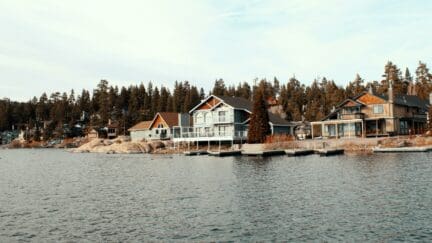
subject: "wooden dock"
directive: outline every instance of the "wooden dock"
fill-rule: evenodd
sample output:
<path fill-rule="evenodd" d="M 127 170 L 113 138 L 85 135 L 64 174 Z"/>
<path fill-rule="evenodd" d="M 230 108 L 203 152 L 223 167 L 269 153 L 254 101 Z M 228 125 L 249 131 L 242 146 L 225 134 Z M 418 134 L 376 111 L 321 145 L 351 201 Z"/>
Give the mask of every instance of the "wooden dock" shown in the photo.
<path fill-rule="evenodd" d="M 203 155 L 207 155 L 208 153 L 208 151 L 206 150 L 197 150 L 193 151 L 187 151 L 183 152 L 184 155 L 189 156 Z"/>
<path fill-rule="evenodd" d="M 242 154 L 242 151 L 240 150 L 232 150 L 228 151 L 208 151 L 208 155 L 213 156 L 221 157 L 230 156 L 237 156 Z"/>
<path fill-rule="evenodd" d="M 344 154 L 344 149 L 318 149 L 314 151 L 316 152 L 315 153 L 320 155 L 321 156 L 326 156 L 337 155 Z"/>
<path fill-rule="evenodd" d="M 379 147 L 373 148 L 373 152 L 376 153 L 404 153 L 423 152 L 427 152 L 432 151 L 432 146 L 427 146 L 429 147 L 406 147 L 388 148 L 377 148 Z"/>
<path fill-rule="evenodd" d="M 261 151 L 242 151 L 241 154 L 247 156 L 260 156 L 264 157 L 278 155 L 285 155 L 285 151 L 283 150 L 265 150 Z"/>
<path fill-rule="evenodd" d="M 310 149 L 293 149 L 291 150 L 285 150 L 285 152 L 288 156 L 292 157 L 290 156 L 303 156 L 307 155 L 314 154 L 314 150 Z"/>

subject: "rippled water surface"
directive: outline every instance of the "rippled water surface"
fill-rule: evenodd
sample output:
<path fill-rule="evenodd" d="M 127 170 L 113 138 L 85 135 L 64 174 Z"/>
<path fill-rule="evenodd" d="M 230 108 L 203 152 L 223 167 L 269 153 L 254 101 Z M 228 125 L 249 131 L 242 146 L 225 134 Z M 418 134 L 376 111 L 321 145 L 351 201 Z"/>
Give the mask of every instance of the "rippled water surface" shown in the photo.
<path fill-rule="evenodd" d="M 412 154 L 390 154 L 366 156 L 351 156 L 323 157 L 313 156 L 294 158 L 282 156 L 265 159 L 239 157 L 217 158 L 202 156 L 198 157 L 131 155 L 73 154 L 59 150 L 0 150 L 0 242 L 21 241 L 91 241 L 190 240 L 199 241 L 222 240 L 282 240 L 305 241 L 317 240 L 338 241 L 405 241 L 409 240 L 432 241 L 432 153 Z"/>

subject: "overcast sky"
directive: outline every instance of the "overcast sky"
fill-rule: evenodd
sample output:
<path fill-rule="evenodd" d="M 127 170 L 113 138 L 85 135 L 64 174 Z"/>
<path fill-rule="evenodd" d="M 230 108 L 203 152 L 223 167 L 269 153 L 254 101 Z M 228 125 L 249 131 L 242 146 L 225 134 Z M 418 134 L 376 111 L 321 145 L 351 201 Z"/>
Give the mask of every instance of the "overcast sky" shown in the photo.
<path fill-rule="evenodd" d="M 171 87 L 176 80 L 189 80 L 192 84 L 209 89 L 216 78 L 223 78 L 227 84 L 236 84 L 241 81 L 251 82 L 255 77 L 271 79 L 275 76 L 284 82 L 294 74 L 303 83 L 308 84 L 316 77 L 327 77 L 342 85 L 353 79 L 358 72 L 366 81 L 380 79 L 386 60 L 391 60 L 403 70 L 408 66 L 413 74 L 419 59 L 432 66 L 431 21 L 432 1 L 422 1 L 328 0 L 324 1 L 290 0 L 237 1 L 221 0 L 208 1 L 202 0 L 167 1 L 163 0 L 112 1 L 82 0 L 59 1 L 55 0 L 20 0 L 14 1 L 0 0 L 0 75 L 0 97 L 8 97 L 15 100 L 27 100 L 44 92 L 93 89 L 100 79 L 107 79 L 113 85 L 127 85 L 150 81 Z"/>

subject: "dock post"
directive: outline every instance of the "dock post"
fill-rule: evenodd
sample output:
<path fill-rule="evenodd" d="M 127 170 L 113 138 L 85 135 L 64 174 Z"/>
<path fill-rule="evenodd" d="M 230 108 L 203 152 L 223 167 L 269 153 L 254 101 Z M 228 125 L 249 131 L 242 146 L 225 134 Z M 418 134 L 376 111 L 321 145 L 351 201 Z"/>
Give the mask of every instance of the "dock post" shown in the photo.
<path fill-rule="evenodd" d="M 219 140 L 219 153 L 221 150 L 221 140 Z"/>
<path fill-rule="evenodd" d="M 208 140 L 208 150 L 210 150 L 210 140 Z"/>

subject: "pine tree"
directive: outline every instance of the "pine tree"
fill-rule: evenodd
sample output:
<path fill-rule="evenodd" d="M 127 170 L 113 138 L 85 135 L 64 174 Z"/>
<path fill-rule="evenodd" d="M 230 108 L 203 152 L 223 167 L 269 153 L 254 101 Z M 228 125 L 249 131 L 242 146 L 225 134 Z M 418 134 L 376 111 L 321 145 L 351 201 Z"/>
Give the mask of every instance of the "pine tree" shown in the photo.
<path fill-rule="evenodd" d="M 168 89 L 162 86 L 161 89 L 160 96 L 160 100 L 159 105 L 157 110 L 161 112 L 166 112 L 168 109 L 168 99 L 170 98 L 170 94 Z"/>
<path fill-rule="evenodd" d="M 364 84 L 364 81 L 359 74 L 356 74 L 356 76 L 353 81 L 350 82 L 347 86 L 345 91 L 346 93 L 346 97 L 350 97 L 351 98 L 360 94 L 366 90 L 366 88 Z"/>
<path fill-rule="evenodd" d="M 394 95 L 402 95 L 407 93 L 407 83 L 403 81 L 401 72 L 399 68 L 394 64 L 390 61 L 389 60 L 385 66 L 384 71 L 383 77 L 385 78 L 381 81 L 381 84 L 379 88 L 378 86 L 377 93 L 383 95 L 387 95 L 389 85 L 389 81 L 392 80 L 393 82 L 393 89 Z"/>
<path fill-rule="evenodd" d="M 155 88 L 152 95 L 151 110 L 151 114 L 155 115 L 158 111 L 158 107 L 160 106 L 160 98 L 161 100 L 160 93 L 158 87 L 155 87 Z"/>
<path fill-rule="evenodd" d="M 250 118 L 248 134 L 248 143 L 261 143 L 265 142 L 266 136 L 270 134 L 269 116 L 267 111 L 265 98 L 264 97 L 264 90 L 258 89 L 255 95 L 254 100 L 254 104 L 252 113 Z"/>
<path fill-rule="evenodd" d="M 215 80 L 214 86 L 212 92 L 213 95 L 221 96 L 226 95 L 227 92 L 224 80 L 222 79 L 217 79 L 219 80 Z"/>
<path fill-rule="evenodd" d="M 429 98 L 429 95 L 432 91 L 432 76 L 429 71 L 427 67 L 426 63 L 419 61 L 419 64 L 416 70 L 416 79 L 415 86 L 416 92 L 419 98 L 425 100 Z"/>

